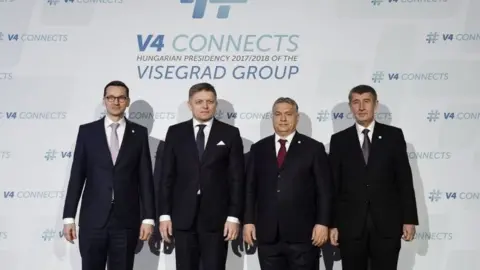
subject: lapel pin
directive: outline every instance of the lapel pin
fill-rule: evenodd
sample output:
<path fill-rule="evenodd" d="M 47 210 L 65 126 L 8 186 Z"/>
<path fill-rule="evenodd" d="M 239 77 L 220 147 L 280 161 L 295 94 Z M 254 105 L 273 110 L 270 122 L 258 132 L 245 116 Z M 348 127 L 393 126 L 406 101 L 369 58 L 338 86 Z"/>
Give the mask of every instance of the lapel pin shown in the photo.
<path fill-rule="evenodd" d="M 382 139 L 382 136 L 378 136 L 378 139 Z"/>
<path fill-rule="evenodd" d="M 298 141 L 298 144 L 301 144 L 301 141 Z"/>
<path fill-rule="evenodd" d="M 135 133 L 135 130 L 132 130 L 132 133 Z"/>

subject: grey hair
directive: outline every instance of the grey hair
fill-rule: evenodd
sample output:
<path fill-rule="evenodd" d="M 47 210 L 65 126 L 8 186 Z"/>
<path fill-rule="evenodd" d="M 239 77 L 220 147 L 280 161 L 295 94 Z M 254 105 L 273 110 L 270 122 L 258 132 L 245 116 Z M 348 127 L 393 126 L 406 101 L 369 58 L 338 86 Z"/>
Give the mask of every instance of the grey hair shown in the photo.
<path fill-rule="evenodd" d="M 273 111 L 275 106 L 278 104 L 282 103 L 286 103 L 291 105 L 295 107 L 296 112 L 300 111 L 297 103 L 294 99 L 287 97 L 279 97 L 274 103 L 272 107 L 272 111 Z"/>

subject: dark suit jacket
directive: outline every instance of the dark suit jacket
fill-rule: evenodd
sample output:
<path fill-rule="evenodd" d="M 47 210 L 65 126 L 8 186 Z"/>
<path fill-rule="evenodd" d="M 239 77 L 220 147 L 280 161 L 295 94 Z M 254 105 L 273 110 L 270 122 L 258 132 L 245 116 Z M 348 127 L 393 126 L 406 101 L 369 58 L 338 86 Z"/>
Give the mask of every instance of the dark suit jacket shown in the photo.
<path fill-rule="evenodd" d="M 155 179 L 160 182 L 159 201 L 160 215 L 170 215 L 174 229 L 185 230 L 190 229 L 197 214 L 197 222 L 200 230 L 211 231 L 222 231 L 228 215 L 240 219 L 243 210 L 244 188 L 244 168 L 243 143 L 238 128 L 214 119 L 203 156 L 200 162 L 196 145 L 192 119 L 169 127 L 166 136 L 162 160 L 161 179 Z M 197 211 L 197 194 L 199 186 L 202 194 L 198 214 Z M 222 140 L 225 145 L 218 145 Z"/>
<path fill-rule="evenodd" d="M 311 242 L 312 232 L 315 224 L 330 225 L 331 213 L 332 185 L 327 156 L 323 144 L 297 132 L 294 136 L 290 145 L 284 162 L 281 168 L 278 168 L 275 136 L 271 135 L 257 142 L 251 147 L 247 171 L 246 199 L 244 224 L 255 224 L 258 243 L 274 241 L 278 232 L 282 240 L 292 242 Z"/>
<path fill-rule="evenodd" d="M 368 210 L 374 223 L 380 234 L 392 237 L 401 237 L 403 224 L 418 224 L 416 204 L 411 170 L 406 149 L 406 143 L 401 129 L 376 122 L 374 127 L 368 165 L 365 164 L 357 131 L 355 125 L 333 135 L 332 134 L 329 155 L 335 187 L 334 210 L 334 226 L 339 229 L 339 237 L 343 239 L 360 237 L 363 231 L 366 220 Z"/>
<path fill-rule="evenodd" d="M 64 209 L 64 218 L 75 217 L 79 200 L 85 185 L 81 204 L 79 226 L 93 228 L 100 228 L 106 224 L 112 204 L 112 189 L 114 190 L 115 200 L 114 214 L 126 228 L 139 228 L 142 219 L 155 219 L 155 204 L 152 175 L 152 167 L 148 142 L 148 133 L 146 128 L 126 119 L 126 128 L 115 166 L 112 161 L 105 131 L 104 118 L 97 121 L 86 124 L 80 126 L 77 138 Z"/>

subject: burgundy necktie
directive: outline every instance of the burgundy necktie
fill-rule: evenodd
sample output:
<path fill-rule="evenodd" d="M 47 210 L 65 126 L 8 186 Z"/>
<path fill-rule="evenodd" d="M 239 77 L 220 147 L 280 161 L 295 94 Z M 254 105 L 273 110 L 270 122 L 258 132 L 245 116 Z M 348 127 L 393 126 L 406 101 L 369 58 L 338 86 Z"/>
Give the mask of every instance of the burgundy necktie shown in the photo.
<path fill-rule="evenodd" d="M 281 139 L 279 139 L 280 147 L 277 158 L 278 167 L 280 168 L 281 167 L 283 163 L 287 152 L 286 149 L 286 144 L 287 140 Z"/>

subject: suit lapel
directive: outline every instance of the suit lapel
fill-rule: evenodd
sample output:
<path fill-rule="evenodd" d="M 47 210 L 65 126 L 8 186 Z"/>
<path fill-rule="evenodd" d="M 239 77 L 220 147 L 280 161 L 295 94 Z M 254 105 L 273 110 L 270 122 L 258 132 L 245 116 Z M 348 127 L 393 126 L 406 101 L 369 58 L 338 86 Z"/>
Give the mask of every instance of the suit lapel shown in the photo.
<path fill-rule="evenodd" d="M 369 157 L 369 164 L 371 164 L 374 159 L 378 154 L 379 150 L 381 149 L 380 145 L 382 141 L 383 130 L 383 126 L 381 123 L 375 122 L 374 130 L 372 136 L 372 143 L 370 152 Z"/>
<path fill-rule="evenodd" d="M 203 155 L 202 156 L 201 161 L 203 164 L 208 157 L 208 153 L 221 141 L 221 135 L 222 133 L 220 129 L 220 125 L 217 122 L 219 121 L 214 118 L 209 135 L 207 141 Z"/>
<path fill-rule="evenodd" d="M 100 140 L 101 149 L 99 149 L 100 154 L 105 156 L 105 157 L 108 161 L 108 163 L 112 166 L 114 165 L 112 160 L 111 155 L 110 149 L 108 143 L 107 136 L 105 129 L 105 117 L 104 117 L 98 121 L 96 127 L 98 134 L 100 134 L 101 135 L 97 137 L 101 139 Z"/>
<path fill-rule="evenodd" d="M 267 159 L 265 163 L 271 165 L 274 171 L 277 171 L 278 169 L 277 156 L 276 146 L 275 135 L 271 135 L 268 139 L 268 141 L 266 145 L 267 149 L 266 150 L 267 155 Z"/>
<path fill-rule="evenodd" d="M 125 119 L 126 123 L 125 129 L 122 141 L 117 158 L 115 164 L 119 164 L 119 163 L 124 155 L 125 157 L 125 153 L 128 149 L 129 145 L 131 145 L 130 140 L 131 142 L 131 140 L 135 134 L 135 130 L 133 127 L 133 126 L 129 120 Z"/>
<path fill-rule="evenodd" d="M 363 156 L 363 152 L 360 144 L 359 137 L 357 130 L 354 123 L 354 125 L 350 127 L 348 131 L 349 133 L 351 147 L 353 151 L 352 152 L 352 157 L 362 164 L 364 167 L 366 164 Z"/>
<path fill-rule="evenodd" d="M 299 156 L 298 153 L 301 147 L 301 142 L 300 137 L 301 137 L 298 131 L 297 131 L 291 141 L 286 154 L 285 159 L 281 167 L 280 168 L 281 170 L 285 168 L 289 164 L 293 162 L 295 158 Z"/>

